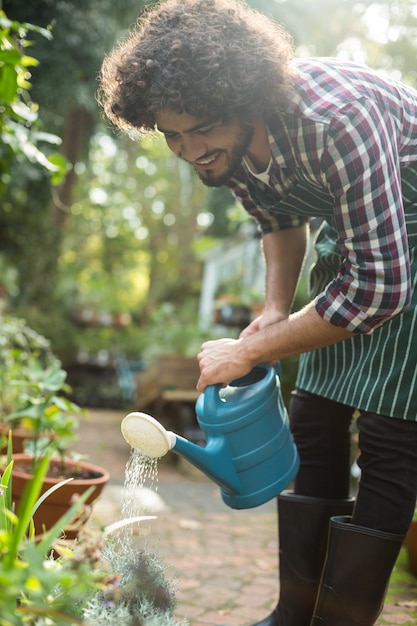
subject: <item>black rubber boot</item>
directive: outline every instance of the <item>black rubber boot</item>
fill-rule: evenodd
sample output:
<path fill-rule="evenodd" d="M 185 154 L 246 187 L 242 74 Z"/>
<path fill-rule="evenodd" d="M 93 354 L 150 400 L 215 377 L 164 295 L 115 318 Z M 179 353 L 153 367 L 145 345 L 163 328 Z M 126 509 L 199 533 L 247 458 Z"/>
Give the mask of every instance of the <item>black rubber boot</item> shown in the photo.
<path fill-rule="evenodd" d="M 399 553 L 404 536 L 371 529 L 351 524 L 349 516 L 331 518 L 327 554 L 313 616 L 310 626 L 372 626 L 381 613 L 391 573 Z"/>
<path fill-rule="evenodd" d="M 329 523 L 330 518 L 335 515 L 351 515 L 355 499 L 331 500 L 297 495 L 291 492 L 283 492 L 278 498 L 279 561 L 280 595 L 279 602 L 273 613 L 253 626 L 308 626 L 312 617 L 319 583 L 326 552 Z"/>

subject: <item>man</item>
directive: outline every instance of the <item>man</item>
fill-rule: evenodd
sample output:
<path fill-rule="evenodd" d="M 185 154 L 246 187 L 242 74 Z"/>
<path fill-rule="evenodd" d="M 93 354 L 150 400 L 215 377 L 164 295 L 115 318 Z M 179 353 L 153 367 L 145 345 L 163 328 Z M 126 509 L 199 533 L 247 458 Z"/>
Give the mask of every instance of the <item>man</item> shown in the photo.
<path fill-rule="evenodd" d="M 280 560 L 280 598 L 276 609 L 256 626 L 371 626 L 381 611 L 388 581 L 415 507 L 417 486 L 417 349 L 415 281 L 417 270 L 417 91 L 383 77 L 363 67 L 333 59 L 294 59 L 290 38 L 280 27 L 236 0 L 167 0 L 146 13 L 131 36 L 117 47 L 102 64 L 100 101 L 108 117 L 120 128 L 138 134 L 160 130 L 172 151 L 190 163 L 206 186 L 227 185 L 259 225 L 267 268 L 264 312 L 234 340 L 226 338 L 203 344 L 199 358 L 201 376 L 197 387 L 202 391 L 208 384 L 225 384 L 247 373 L 258 362 L 274 362 L 294 354 L 301 354 L 296 389 L 290 407 L 291 426 L 302 462 L 292 491 L 278 496 Z M 305 252 L 308 221 L 320 217 L 323 223 L 316 239 L 317 261 L 311 272 L 311 302 L 300 311 L 290 311 Z M 361 478 L 355 505 L 349 496 L 350 426 L 354 408 L 360 412 L 358 420 Z"/>

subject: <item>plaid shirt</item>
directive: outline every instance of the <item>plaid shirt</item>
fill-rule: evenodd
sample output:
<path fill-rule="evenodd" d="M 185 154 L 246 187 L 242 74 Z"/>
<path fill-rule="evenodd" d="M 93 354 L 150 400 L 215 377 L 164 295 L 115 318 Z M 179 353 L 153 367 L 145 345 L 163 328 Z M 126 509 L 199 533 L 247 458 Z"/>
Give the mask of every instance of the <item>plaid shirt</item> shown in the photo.
<path fill-rule="evenodd" d="M 300 59 L 295 62 L 299 73 L 289 109 L 266 121 L 273 160 L 268 170 L 269 184 L 264 183 L 252 175 L 244 163 L 228 184 L 236 198 L 256 220 L 263 235 L 276 230 L 297 226 L 314 217 L 323 218 L 335 229 L 342 260 L 337 274 L 315 301 L 317 312 L 326 320 L 354 332 L 369 333 L 409 305 L 411 292 L 409 253 L 401 189 L 401 169 L 417 162 L 417 92 L 411 88 L 380 76 L 364 67 L 335 59 Z M 417 169 L 414 183 L 417 190 Z"/>

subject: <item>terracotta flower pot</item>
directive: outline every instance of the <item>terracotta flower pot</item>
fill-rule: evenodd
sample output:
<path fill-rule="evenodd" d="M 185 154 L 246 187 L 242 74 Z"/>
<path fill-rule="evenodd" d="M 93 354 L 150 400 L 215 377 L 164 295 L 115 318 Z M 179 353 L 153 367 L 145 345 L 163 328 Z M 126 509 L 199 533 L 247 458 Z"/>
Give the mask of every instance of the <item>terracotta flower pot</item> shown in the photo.
<path fill-rule="evenodd" d="M 13 428 L 10 424 L 0 423 L 0 435 L 4 436 L 7 440 L 9 429 L 12 433 L 12 447 L 13 453 L 19 453 L 23 452 L 24 446 L 25 441 L 32 438 L 32 432 L 27 429 L 19 427 L 20 426 Z M 0 454 L 7 454 L 7 444 L 0 449 Z"/>
<path fill-rule="evenodd" d="M 51 459 L 48 473 L 44 480 L 41 493 L 45 493 L 48 489 L 71 476 L 75 476 L 73 480 L 59 488 L 44 501 L 34 515 L 35 530 L 37 534 L 41 534 L 44 528 L 49 529 L 65 514 L 70 506 L 74 503 L 75 499 L 92 486 L 94 490 L 85 503 L 90 506 L 99 496 L 110 477 L 109 472 L 101 467 L 82 461 L 65 460 L 65 468 L 62 468 L 62 463 L 60 459 Z M 12 498 L 18 511 L 19 504 L 24 490 L 28 481 L 32 478 L 31 471 L 32 456 L 25 454 L 13 454 L 14 465 L 12 475 Z M 64 529 L 66 538 L 71 539 L 76 537 L 78 531 L 70 526 Z M 89 516 L 89 506 L 83 508 L 82 517 L 78 524 L 85 522 Z"/>

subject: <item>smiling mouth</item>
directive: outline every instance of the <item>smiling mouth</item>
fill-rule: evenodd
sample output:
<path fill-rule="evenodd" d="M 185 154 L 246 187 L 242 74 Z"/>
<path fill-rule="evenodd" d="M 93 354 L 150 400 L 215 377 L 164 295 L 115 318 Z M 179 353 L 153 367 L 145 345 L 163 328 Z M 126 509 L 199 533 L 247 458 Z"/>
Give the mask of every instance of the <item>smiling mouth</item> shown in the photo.
<path fill-rule="evenodd" d="M 194 166 L 200 166 L 206 167 L 204 166 L 209 166 L 215 163 L 221 153 L 220 152 L 216 152 L 216 153 L 206 157 L 206 158 L 199 159 L 194 162 Z"/>

